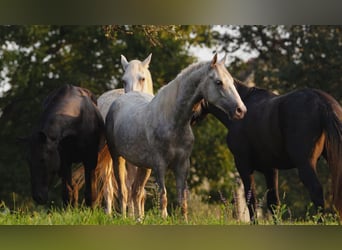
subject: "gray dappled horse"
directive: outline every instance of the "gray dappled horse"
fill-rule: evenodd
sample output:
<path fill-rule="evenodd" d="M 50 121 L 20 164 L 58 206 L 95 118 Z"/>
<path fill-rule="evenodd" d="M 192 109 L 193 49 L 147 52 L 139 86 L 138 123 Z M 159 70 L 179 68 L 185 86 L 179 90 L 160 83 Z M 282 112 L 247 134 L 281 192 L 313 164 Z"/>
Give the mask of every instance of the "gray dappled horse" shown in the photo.
<path fill-rule="evenodd" d="M 175 79 L 165 86 L 154 96 L 139 92 L 130 92 L 117 98 L 110 107 L 105 122 L 107 143 L 113 160 L 114 174 L 118 184 L 120 205 L 123 217 L 126 217 L 126 208 L 125 195 L 127 187 L 125 183 L 125 165 L 120 162 L 120 156 L 140 168 L 151 168 L 155 173 L 160 195 L 161 213 L 164 219 L 167 215 L 167 199 L 164 179 L 167 167 L 173 169 L 175 173 L 178 202 L 181 207 L 183 216 L 187 221 L 187 186 L 186 181 L 190 165 L 189 158 L 193 147 L 194 139 L 190 123 L 193 113 L 193 107 L 199 103 L 203 98 L 223 111 L 232 118 L 242 119 L 247 109 L 242 102 L 235 88 L 233 79 L 225 67 L 224 60 L 218 61 L 216 53 L 211 61 L 198 63 L 191 65 L 181 72 Z"/>

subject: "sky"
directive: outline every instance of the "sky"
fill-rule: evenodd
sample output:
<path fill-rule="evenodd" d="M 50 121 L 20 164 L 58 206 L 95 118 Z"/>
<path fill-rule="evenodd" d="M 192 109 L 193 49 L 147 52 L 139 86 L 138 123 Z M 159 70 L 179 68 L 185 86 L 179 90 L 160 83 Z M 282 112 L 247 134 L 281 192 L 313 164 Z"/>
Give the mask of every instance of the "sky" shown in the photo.
<path fill-rule="evenodd" d="M 211 59 L 215 50 L 221 51 L 220 50 L 220 46 L 210 48 L 206 47 L 194 46 L 190 46 L 190 51 L 193 55 L 197 57 L 199 61 L 207 61 Z M 256 57 L 258 56 L 257 52 L 249 53 L 247 53 L 243 51 L 243 47 L 242 47 L 235 52 L 227 56 L 226 66 L 227 65 L 228 67 L 231 62 L 232 57 L 237 57 L 243 60 L 243 61 L 247 61 L 251 58 Z M 229 27 L 220 25 L 214 25 L 213 30 L 217 31 L 221 33 L 228 33 L 232 35 L 236 36 L 240 35 L 235 31 L 232 31 Z M 219 58 L 222 58 L 224 55 L 224 53 L 219 53 Z"/>

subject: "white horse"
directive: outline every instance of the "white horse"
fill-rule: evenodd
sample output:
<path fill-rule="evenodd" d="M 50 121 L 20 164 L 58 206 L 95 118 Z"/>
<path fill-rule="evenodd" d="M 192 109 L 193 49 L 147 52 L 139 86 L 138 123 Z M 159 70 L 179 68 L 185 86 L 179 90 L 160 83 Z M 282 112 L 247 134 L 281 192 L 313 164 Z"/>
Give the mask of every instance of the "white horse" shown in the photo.
<path fill-rule="evenodd" d="M 149 69 L 152 53 L 144 61 L 136 60 L 132 60 L 128 62 L 125 56 L 121 55 L 121 63 L 124 70 L 124 74 L 122 78 L 124 89 L 113 89 L 102 94 L 97 101 L 100 112 L 104 119 L 105 119 L 109 108 L 113 101 L 125 93 L 132 91 L 138 91 L 151 94 L 153 95 L 153 84 L 151 75 Z M 98 189 L 98 202 L 104 198 L 105 202 L 105 209 L 107 214 L 111 214 L 115 195 L 117 188 L 113 173 L 112 160 L 106 144 L 105 146 L 98 155 L 98 164 L 95 172 Z M 133 186 L 145 186 L 151 171 L 150 170 L 146 171 L 138 168 L 126 161 L 127 172 L 126 177 L 127 190 L 129 191 L 125 195 L 125 200 L 128 201 L 129 214 L 134 214 L 134 208 L 136 208 L 136 212 L 139 216 L 143 216 L 144 212 L 144 200 L 145 198 L 144 189 L 140 189 L 136 192 L 132 193 Z M 73 175 L 79 189 L 83 184 L 83 169 L 79 168 Z M 125 165 L 125 160 L 121 157 L 120 161 Z M 144 178 L 140 178 L 141 175 Z"/>
<path fill-rule="evenodd" d="M 167 217 L 167 198 L 164 180 L 167 167 L 173 169 L 175 173 L 178 202 L 185 220 L 187 221 L 187 188 L 186 181 L 190 164 L 189 158 L 193 147 L 194 139 L 190 124 L 193 113 L 193 108 L 203 98 L 213 105 L 221 109 L 234 119 L 241 119 L 247 110 L 235 88 L 233 79 L 224 65 L 225 58 L 218 62 L 216 54 L 211 61 L 192 65 L 183 70 L 174 80 L 159 90 L 156 96 L 138 92 L 130 92 L 117 98 L 111 106 L 107 114 L 105 123 L 107 143 L 113 160 L 114 174 L 118 184 L 119 198 L 122 216 L 126 217 L 126 207 L 125 196 L 127 189 L 125 182 L 125 165 L 120 162 L 120 156 L 142 169 L 152 168 L 156 175 L 156 180 L 159 187 L 160 196 L 161 214 L 163 218 Z"/>

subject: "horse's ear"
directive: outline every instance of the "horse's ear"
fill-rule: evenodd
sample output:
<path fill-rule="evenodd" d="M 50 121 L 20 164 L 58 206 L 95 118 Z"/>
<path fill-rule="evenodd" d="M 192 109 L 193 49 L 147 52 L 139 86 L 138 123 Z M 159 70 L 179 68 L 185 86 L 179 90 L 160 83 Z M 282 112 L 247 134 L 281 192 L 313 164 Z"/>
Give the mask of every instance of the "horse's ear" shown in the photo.
<path fill-rule="evenodd" d="M 216 64 L 217 60 L 217 54 L 216 52 L 211 62 L 211 65 L 212 67 Z"/>
<path fill-rule="evenodd" d="M 129 63 L 128 62 L 125 56 L 123 55 L 121 55 L 121 63 L 124 70 L 126 70 L 127 67 Z"/>
<path fill-rule="evenodd" d="M 149 55 L 142 63 L 145 68 L 148 68 L 151 60 L 152 54 L 151 52 Z"/>
<path fill-rule="evenodd" d="M 225 65 L 227 54 L 228 53 L 225 53 L 223 58 L 221 59 L 219 63 Z"/>

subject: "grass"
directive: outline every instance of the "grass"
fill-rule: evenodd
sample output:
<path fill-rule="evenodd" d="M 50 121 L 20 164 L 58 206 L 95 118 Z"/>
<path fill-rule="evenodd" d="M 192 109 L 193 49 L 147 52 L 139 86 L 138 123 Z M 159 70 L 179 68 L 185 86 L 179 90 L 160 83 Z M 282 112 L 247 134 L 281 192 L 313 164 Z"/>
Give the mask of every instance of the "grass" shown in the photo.
<path fill-rule="evenodd" d="M 188 204 L 188 223 L 185 222 L 179 209 L 170 209 L 168 219 L 162 219 L 160 215 L 159 208 L 158 199 L 154 199 L 151 209 L 147 210 L 144 219 L 139 222 L 132 218 L 122 218 L 119 214 L 107 215 L 102 208 L 91 209 L 82 205 L 77 208 L 68 207 L 64 208 L 53 206 L 49 208 L 41 206 L 37 206 L 33 208 L 17 208 L 10 210 L 4 202 L 0 203 L 0 225 L 249 225 L 249 222 L 244 222 L 236 220 L 233 215 L 233 205 L 228 203 L 216 204 L 217 205 L 203 202 L 200 197 L 192 194 Z M 274 208 L 274 212 L 273 216 L 267 216 L 263 218 L 258 218 L 257 223 L 259 225 L 340 225 L 339 220 L 335 214 L 325 214 L 324 216 L 320 213 L 312 215 L 308 212 L 304 219 L 293 219 L 289 208 L 283 203 L 280 207 Z"/>

